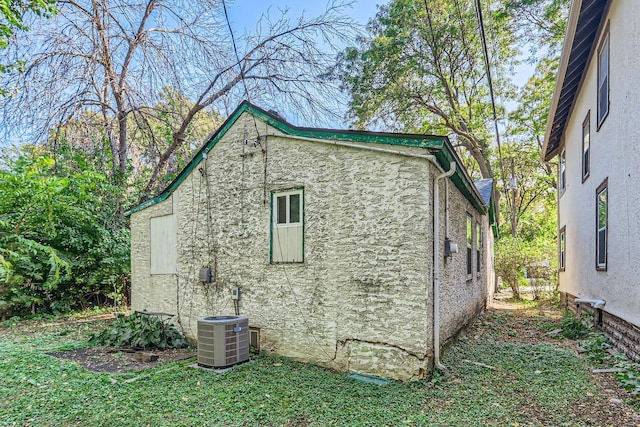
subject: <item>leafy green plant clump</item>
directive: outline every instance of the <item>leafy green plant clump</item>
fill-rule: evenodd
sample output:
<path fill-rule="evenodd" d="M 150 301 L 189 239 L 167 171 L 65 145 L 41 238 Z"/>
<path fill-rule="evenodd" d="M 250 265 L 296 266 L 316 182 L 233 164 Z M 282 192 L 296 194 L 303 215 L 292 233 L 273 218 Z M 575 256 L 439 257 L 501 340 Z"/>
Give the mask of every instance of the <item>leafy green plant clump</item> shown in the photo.
<path fill-rule="evenodd" d="M 621 386 L 632 393 L 638 399 L 640 399 L 640 365 L 627 360 L 623 360 L 616 364 L 616 367 L 620 369 L 620 372 L 616 373 L 615 377 Z"/>
<path fill-rule="evenodd" d="M 574 340 L 581 339 L 587 337 L 592 330 L 593 329 L 592 322 L 590 322 L 591 317 L 588 313 L 584 313 L 579 317 L 567 309 L 563 316 L 561 327 L 563 331 L 562 333 L 566 338 Z"/>
<path fill-rule="evenodd" d="M 116 313 L 116 322 L 109 328 L 90 336 L 89 344 L 118 347 L 151 348 L 167 349 L 170 348 L 183 348 L 189 346 L 186 338 L 167 320 L 162 320 L 152 315 L 147 314 L 144 312 L 135 312 L 128 316 L 120 313 Z"/>

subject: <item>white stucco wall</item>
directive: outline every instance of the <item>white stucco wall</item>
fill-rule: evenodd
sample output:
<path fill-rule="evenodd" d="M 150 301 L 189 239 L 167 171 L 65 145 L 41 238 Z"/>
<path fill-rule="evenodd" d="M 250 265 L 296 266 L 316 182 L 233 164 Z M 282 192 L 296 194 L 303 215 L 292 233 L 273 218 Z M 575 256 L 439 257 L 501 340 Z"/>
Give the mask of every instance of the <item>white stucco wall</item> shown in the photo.
<path fill-rule="evenodd" d="M 614 1 L 608 13 L 610 36 L 610 111 L 601 128 L 597 131 L 597 54 L 593 54 L 564 135 L 567 158 L 567 189 L 559 198 L 559 227 L 566 226 L 567 249 L 566 254 L 566 271 L 559 273 L 560 290 L 582 298 L 606 299 L 605 310 L 636 325 L 640 325 L 640 288 L 637 283 L 637 268 L 640 263 L 640 222 L 636 218 L 640 202 L 640 154 L 638 109 L 640 105 L 640 71 L 636 53 L 640 51 L 640 11 L 634 1 Z M 596 204 L 596 188 L 608 178 L 608 254 L 607 271 L 596 271 Z M 583 183 L 581 172 L 582 124 L 589 110 L 591 117 L 591 176 Z M 599 33 L 597 45 L 602 37 Z"/>
<path fill-rule="evenodd" d="M 260 328 L 262 350 L 345 370 L 351 370 L 405 380 L 417 377 L 421 369 L 428 369 L 433 352 L 432 335 L 432 182 L 436 168 L 423 159 L 273 136 L 262 142 L 267 154 L 242 141 L 255 139 L 253 121 L 245 113 L 223 137 L 196 170 L 187 177 L 169 199 L 132 215 L 132 308 L 166 311 L 179 314 L 185 333 L 195 337 L 198 317 L 235 314 L 230 289 L 241 287 L 240 314 L 250 317 L 250 326 Z M 462 251 L 442 266 L 442 340 L 446 340 L 481 310 L 486 299 L 485 264 L 480 275 L 474 274 L 466 281 L 465 240 L 466 212 L 487 223 L 449 181 L 450 237 L 460 245 Z M 271 190 L 304 187 L 304 264 L 270 264 Z M 167 213 L 172 206 L 177 217 L 177 275 L 155 276 L 149 275 L 149 217 Z M 198 283 L 198 270 L 209 265 L 216 271 L 214 284 Z M 258 121 L 260 132 L 270 134 L 278 132 Z M 441 248 L 445 237 L 445 216 L 442 212 Z M 445 206 L 443 183 L 441 205 Z"/>

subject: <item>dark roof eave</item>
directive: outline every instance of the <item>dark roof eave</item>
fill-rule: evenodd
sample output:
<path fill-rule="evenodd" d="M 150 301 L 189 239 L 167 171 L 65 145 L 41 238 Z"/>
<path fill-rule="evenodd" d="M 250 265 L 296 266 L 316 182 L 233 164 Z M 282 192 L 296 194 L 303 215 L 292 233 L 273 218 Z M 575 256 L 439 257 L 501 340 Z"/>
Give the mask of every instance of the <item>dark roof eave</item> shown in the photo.
<path fill-rule="evenodd" d="M 542 154 L 544 160 L 548 161 L 558 154 L 563 133 L 574 104 L 577 93 L 583 80 L 587 63 L 592 54 L 596 41 L 595 39 L 606 7 L 610 0 L 584 0 L 580 2 L 574 1 L 573 3 L 563 49 L 558 77 L 547 123 L 547 129 Z M 578 6 L 580 10 L 575 9 Z"/>

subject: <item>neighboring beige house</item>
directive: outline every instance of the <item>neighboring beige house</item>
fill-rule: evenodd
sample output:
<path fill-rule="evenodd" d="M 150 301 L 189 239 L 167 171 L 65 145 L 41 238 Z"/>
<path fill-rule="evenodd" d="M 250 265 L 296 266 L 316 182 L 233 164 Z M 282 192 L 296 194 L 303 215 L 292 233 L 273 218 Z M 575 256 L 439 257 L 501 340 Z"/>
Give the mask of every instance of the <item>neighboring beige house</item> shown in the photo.
<path fill-rule="evenodd" d="M 198 317 L 239 314 L 247 317 L 261 350 L 330 367 L 402 380 L 417 378 L 432 368 L 442 346 L 484 309 L 490 292 L 487 285 L 493 240 L 487 207 L 446 137 L 293 127 L 277 114 L 244 102 L 208 140 L 184 170 L 160 195 L 131 210 L 132 309 L 175 313 L 186 335 L 196 338 Z M 458 244 L 459 253 L 445 254 L 445 241 Z M 212 282 L 200 281 L 200 270 L 211 268 Z M 232 300 L 233 288 L 240 288 L 240 301 Z"/>
<path fill-rule="evenodd" d="M 637 141 L 640 134 L 640 68 L 637 55 L 640 50 L 640 10 L 637 0 L 573 0 L 556 85 L 549 116 L 543 154 L 545 161 L 559 156 L 559 284 L 563 303 L 576 312 L 586 311 L 593 312 L 595 321 L 618 348 L 636 360 L 640 359 L 640 291 L 637 268 L 640 263 L 640 224 L 635 213 L 640 204 L 640 146 Z"/>

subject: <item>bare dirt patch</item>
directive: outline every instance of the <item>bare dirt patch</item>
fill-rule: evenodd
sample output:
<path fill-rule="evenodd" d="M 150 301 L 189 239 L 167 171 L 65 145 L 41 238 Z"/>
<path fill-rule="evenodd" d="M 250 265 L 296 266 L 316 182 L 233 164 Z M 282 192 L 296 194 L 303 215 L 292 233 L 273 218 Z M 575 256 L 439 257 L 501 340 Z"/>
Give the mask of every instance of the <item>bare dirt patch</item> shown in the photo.
<path fill-rule="evenodd" d="M 125 350 L 108 347 L 90 347 L 81 349 L 47 353 L 57 358 L 74 362 L 93 372 L 100 372 L 119 373 L 134 372 L 155 367 L 172 362 L 184 360 L 192 358 L 196 356 L 196 350 L 192 348 L 182 349 L 152 350 L 145 350 L 146 353 L 151 352 L 158 356 L 157 360 L 145 362 L 138 360 L 142 351 Z"/>

